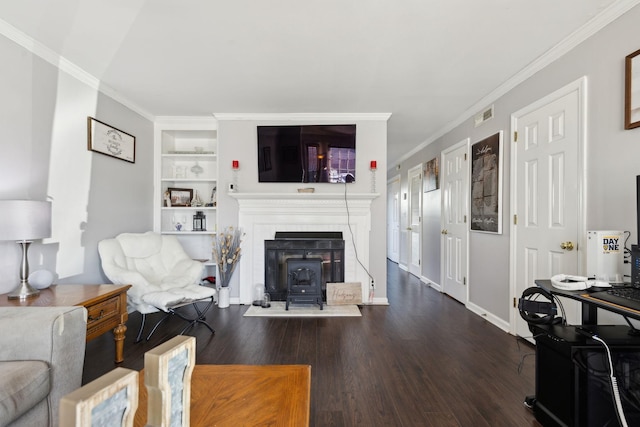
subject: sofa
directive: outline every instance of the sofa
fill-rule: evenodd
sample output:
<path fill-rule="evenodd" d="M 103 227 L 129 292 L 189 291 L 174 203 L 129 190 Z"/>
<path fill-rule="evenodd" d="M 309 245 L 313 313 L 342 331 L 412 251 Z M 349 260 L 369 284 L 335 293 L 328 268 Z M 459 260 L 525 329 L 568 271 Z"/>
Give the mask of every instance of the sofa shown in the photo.
<path fill-rule="evenodd" d="M 86 326 L 87 312 L 84 307 L 0 307 L 0 426 L 58 426 L 58 414 L 60 398 L 81 386 L 86 342 Z"/>

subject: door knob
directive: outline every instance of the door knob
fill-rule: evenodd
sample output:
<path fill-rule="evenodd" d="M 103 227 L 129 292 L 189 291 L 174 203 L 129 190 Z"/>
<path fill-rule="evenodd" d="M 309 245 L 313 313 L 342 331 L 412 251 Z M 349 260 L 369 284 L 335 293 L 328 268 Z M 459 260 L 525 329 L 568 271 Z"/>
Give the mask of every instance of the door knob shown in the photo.
<path fill-rule="evenodd" d="M 445 235 L 448 234 L 448 230 L 445 229 L 441 231 L 441 234 Z"/>
<path fill-rule="evenodd" d="M 574 246 L 572 242 L 570 241 L 566 242 L 564 242 L 560 244 L 561 249 L 565 250 L 570 251 L 574 249 Z"/>
<path fill-rule="evenodd" d="M 410 227 L 405 228 L 409 231 L 410 231 L 413 229 Z"/>

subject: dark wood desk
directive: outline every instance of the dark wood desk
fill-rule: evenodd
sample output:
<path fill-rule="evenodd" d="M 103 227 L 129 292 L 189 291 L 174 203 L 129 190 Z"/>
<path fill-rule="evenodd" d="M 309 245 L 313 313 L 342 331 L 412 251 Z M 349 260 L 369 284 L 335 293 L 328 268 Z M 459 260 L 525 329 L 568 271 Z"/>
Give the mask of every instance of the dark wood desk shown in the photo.
<path fill-rule="evenodd" d="M 536 340 L 536 389 L 535 396 L 530 396 L 525 399 L 532 407 L 537 420 L 544 426 L 562 425 L 574 427 L 588 425 L 619 425 L 608 421 L 617 418 L 610 396 L 601 385 L 607 383 L 609 373 L 597 361 L 603 362 L 604 359 L 593 358 L 594 354 L 604 354 L 601 344 L 581 334 L 576 326 L 560 324 L 556 325 L 536 325 L 532 330 Z M 553 287 L 550 280 L 535 280 L 536 285 L 554 295 L 569 298 L 580 302 L 582 306 L 582 323 L 587 330 L 591 330 L 609 344 L 611 354 L 625 354 L 625 370 L 632 372 L 637 371 L 640 351 L 640 339 L 629 332 L 628 325 L 597 325 L 598 308 L 630 318 L 640 320 L 640 311 L 595 298 L 591 294 L 588 290 L 568 291 Z M 632 405 L 626 405 L 625 410 L 629 425 L 639 425 L 640 413 Z M 619 383 L 621 394 L 632 395 L 637 386 L 633 379 L 629 382 L 625 381 Z M 594 365 L 588 370 L 587 355 L 591 355 Z M 620 369 L 616 375 L 622 375 Z M 616 366 L 614 358 L 612 362 Z"/>
<path fill-rule="evenodd" d="M 253 426 L 280 426 L 303 427 L 309 425 L 311 369 L 309 365 L 196 365 L 192 374 L 191 387 L 191 415 L 190 426 L 216 426 L 220 427 Z M 144 372 L 140 371 L 139 403 L 134 422 L 135 427 L 145 427 L 147 418 L 147 391 L 144 385 Z"/>
<path fill-rule="evenodd" d="M 123 362 L 123 350 L 126 328 L 125 324 L 128 318 L 127 307 L 127 291 L 132 285 L 79 285 L 71 284 L 69 285 L 53 285 L 46 289 L 41 290 L 38 296 L 24 300 L 8 299 L 7 294 L 0 295 L 0 307 L 10 307 L 33 306 L 39 307 L 58 306 L 84 306 L 88 312 L 86 341 L 91 340 L 113 329 L 115 344 L 115 363 Z"/>
<path fill-rule="evenodd" d="M 570 291 L 560 289 L 553 287 L 550 280 L 534 280 L 537 286 L 553 294 L 569 298 L 578 301 L 582 303 L 582 322 L 586 325 L 593 325 L 597 324 L 597 309 L 601 309 L 616 313 L 634 319 L 640 320 L 640 311 L 605 301 L 597 299 L 591 296 L 588 290 Z"/>

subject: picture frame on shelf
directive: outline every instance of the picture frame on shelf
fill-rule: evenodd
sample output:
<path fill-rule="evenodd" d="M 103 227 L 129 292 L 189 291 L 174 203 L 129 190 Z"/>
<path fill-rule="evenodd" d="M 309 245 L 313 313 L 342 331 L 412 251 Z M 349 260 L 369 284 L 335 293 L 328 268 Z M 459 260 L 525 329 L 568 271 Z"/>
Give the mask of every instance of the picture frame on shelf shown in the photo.
<path fill-rule="evenodd" d="M 136 137 L 89 116 L 87 120 L 88 150 L 126 161 L 131 163 L 135 163 L 135 149 Z"/>
<path fill-rule="evenodd" d="M 172 207 L 189 207 L 193 198 L 193 189 L 183 188 L 171 188 L 171 187 L 166 190 L 169 192 L 169 198 Z"/>
<path fill-rule="evenodd" d="M 640 126 L 640 49 L 626 56 L 625 61 L 625 129 L 632 129 Z"/>

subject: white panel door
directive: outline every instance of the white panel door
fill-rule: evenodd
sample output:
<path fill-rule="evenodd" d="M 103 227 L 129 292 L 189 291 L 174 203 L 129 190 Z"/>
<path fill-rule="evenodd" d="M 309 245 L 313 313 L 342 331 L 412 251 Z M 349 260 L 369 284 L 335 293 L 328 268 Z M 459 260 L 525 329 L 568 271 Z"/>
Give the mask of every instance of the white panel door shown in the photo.
<path fill-rule="evenodd" d="M 409 224 L 407 228 L 409 239 L 409 272 L 414 275 L 420 277 L 421 273 L 421 261 L 422 229 L 421 222 L 422 200 L 422 164 L 414 167 L 408 171 L 409 195 Z"/>
<path fill-rule="evenodd" d="M 387 197 L 387 240 L 388 244 L 387 253 L 387 257 L 394 262 L 399 262 L 400 223 L 400 176 L 398 175 L 388 182 Z"/>
<path fill-rule="evenodd" d="M 547 279 L 558 273 L 579 274 L 579 248 L 582 244 L 580 210 L 580 148 L 583 135 L 581 128 L 581 85 L 577 81 L 574 90 L 561 90 L 512 116 L 513 145 L 512 201 L 515 201 L 512 229 L 514 258 L 515 262 L 512 277 L 515 282 L 514 302 L 526 288 L 535 286 L 535 279 Z M 528 326 L 514 307 L 513 315 L 516 319 L 515 334 L 525 337 L 531 336 Z M 578 322 L 578 307 L 574 302 L 564 301 L 569 323 Z"/>
<path fill-rule="evenodd" d="M 468 152 L 469 138 L 442 153 L 442 166 L 441 170 L 442 178 L 442 230 L 441 249 L 442 257 L 441 280 L 443 291 L 465 305 L 468 300 L 467 280 L 468 264 L 468 230 L 467 221 L 469 205 L 469 179 Z"/>

